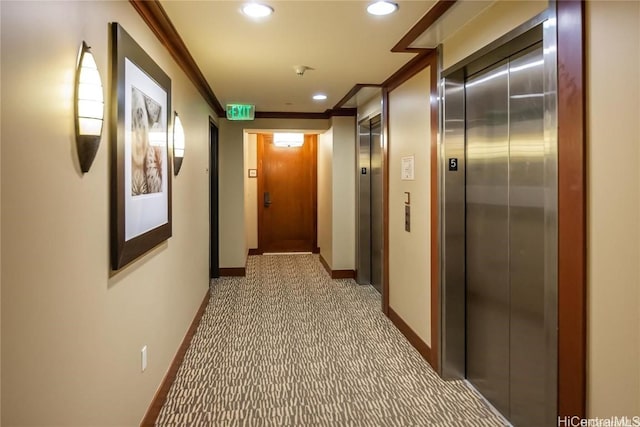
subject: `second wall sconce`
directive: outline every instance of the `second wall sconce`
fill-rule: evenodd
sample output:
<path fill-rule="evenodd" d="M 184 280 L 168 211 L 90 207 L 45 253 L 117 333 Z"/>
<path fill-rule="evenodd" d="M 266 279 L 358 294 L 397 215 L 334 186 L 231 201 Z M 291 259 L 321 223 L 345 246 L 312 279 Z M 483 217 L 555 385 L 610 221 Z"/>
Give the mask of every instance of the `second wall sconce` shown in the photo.
<path fill-rule="evenodd" d="M 180 170 L 183 161 L 185 148 L 185 139 L 184 130 L 177 112 L 175 112 L 174 115 L 173 138 L 173 151 L 174 173 L 177 176 Z"/>
<path fill-rule="evenodd" d="M 77 149 L 80 166 L 83 173 L 88 172 L 95 158 L 100 142 L 102 132 L 104 113 L 104 103 L 102 81 L 96 63 L 88 45 L 83 41 L 80 53 L 76 73 L 74 105 L 75 109 L 75 129 Z"/>

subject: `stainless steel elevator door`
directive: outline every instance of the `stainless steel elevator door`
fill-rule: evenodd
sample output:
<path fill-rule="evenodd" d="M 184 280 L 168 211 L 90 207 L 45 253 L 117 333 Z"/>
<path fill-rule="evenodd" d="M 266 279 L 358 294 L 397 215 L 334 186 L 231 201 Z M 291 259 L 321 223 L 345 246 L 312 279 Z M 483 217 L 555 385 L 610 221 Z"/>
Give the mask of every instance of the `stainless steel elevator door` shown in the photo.
<path fill-rule="evenodd" d="M 554 421 L 545 403 L 545 370 L 544 275 L 545 271 L 544 154 L 543 55 L 541 45 L 536 45 L 466 80 L 466 208 L 467 322 L 467 378 L 499 410 L 516 426 L 535 426 L 552 425 Z"/>
<path fill-rule="evenodd" d="M 545 241 L 544 144 L 543 63 L 542 47 L 538 47 L 511 58 L 509 78 L 510 144 L 509 176 L 510 222 L 509 234 L 511 299 L 510 310 L 510 419 L 515 426 L 534 426 L 555 425 L 556 417 L 550 417 L 545 409 L 545 382 L 546 353 L 544 308 Z"/>
<path fill-rule="evenodd" d="M 466 199 L 467 328 L 467 378 L 502 414 L 508 414 L 509 404 L 509 245 L 508 227 L 509 215 L 508 169 L 509 163 L 508 69 L 508 62 L 504 62 L 487 71 L 466 81 L 466 113 L 467 131 L 466 160 L 467 172 Z"/>
<path fill-rule="evenodd" d="M 371 134 L 370 120 L 365 120 L 359 124 L 359 150 L 358 161 L 359 175 L 358 184 L 358 243 L 357 282 L 361 284 L 371 284 Z"/>
<path fill-rule="evenodd" d="M 376 116 L 371 121 L 371 225 L 371 285 L 382 294 L 382 275 L 383 253 L 383 159 L 381 133 L 381 121 L 380 116 Z"/>
<path fill-rule="evenodd" d="M 362 121 L 359 125 L 359 148 L 358 165 L 359 169 L 358 238 L 358 251 L 357 282 L 361 284 L 372 284 L 381 294 L 382 290 L 382 265 L 383 237 L 382 160 L 381 129 L 381 120 L 379 115 L 373 118 Z"/>

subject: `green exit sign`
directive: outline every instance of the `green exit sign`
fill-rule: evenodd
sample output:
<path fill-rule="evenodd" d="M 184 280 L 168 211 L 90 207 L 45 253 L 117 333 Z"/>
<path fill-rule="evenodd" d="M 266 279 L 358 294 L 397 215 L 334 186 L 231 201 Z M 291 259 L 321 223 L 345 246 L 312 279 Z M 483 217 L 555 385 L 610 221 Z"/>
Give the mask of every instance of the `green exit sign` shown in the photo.
<path fill-rule="evenodd" d="M 248 104 L 226 104 L 226 116 L 228 120 L 254 120 L 255 106 Z"/>

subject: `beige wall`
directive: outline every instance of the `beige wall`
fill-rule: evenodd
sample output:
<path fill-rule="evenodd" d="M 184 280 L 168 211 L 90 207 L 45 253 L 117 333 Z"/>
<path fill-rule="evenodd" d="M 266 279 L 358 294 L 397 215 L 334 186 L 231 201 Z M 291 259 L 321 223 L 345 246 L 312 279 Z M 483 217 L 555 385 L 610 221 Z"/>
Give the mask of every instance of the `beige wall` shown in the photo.
<path fill-rule="evenodd" d="M 318 190 L 317 207 L 318 245 L 320 248 L 320 254 L 330 267 L 333 259 L 333 185 L 333 172 L 332 168 L 333 148 L 333 130 L 330 129 L 324 133 L 318 135 L 318 149 L 317 180 Z"/>
<path fill-rule="evenodd" d="M 548 4 L 547 0 L 521 0 L 517 1 L 505 0 L 499 0 L 489 7 L 460 29 L 443 41 L 443 69 L 446 69 L 500 37 L 545 10 Z"/>
<path fill-rule="evenodd" d="M 318 161 L 318 243 L 321 255 L 332 270 L 355 270 L 355 159 L 355 117 L 333 117 L 331 121 L 331 128 L 319 136 Z"/>
<path fill-rule="evenodd" d="M 329 125 L 328 120 L 319 119 L 259 119 L 249 122 L 221 119 L 219 123 L 219 158 L 220 162 L 219 181 L 219 190 L 220 268 L 236 268 L 245 266 L 248 249 L 245 228 L 245 206 L 244 177 L 246 173 L 244 166 L 244 135 L 245 131 L 258 133 L 278 130 L 307 131 L 315 133 L 328 129 Z M 239 240 L 238 236 L 246 236 Z"/>
<path fill-rule="evenodd" d="M 1 332 L 1 323 L 2 313 L 1 309 L 2 279 L 2 243 L 2 195 L 2 182 L 1 178 L 2 174 L 0 172 L 0 330 Z M 2 357 L 1 359 L 2 349 L 1 344 L 2 340 L 1 338 L 2 334 L 0 333 L 0 426 L 2 423 L 2 415 L 1 411 L 2 407 L 1 388 L 2 390 L 1 384 L 2 373 L 1 365 Z M 0 133 L 0 166 L 2 162 L 1 160 L 2 146 L 2 137 Z M 2 6 L 0 3 L 0 35 L 2 26 L 1 21 L 1 10 Z M 0 82 L 2 82 L 2 71 L 1 73 L 2 66 L 0 66 Z M 0 129 L 2 129 L 1 120 L 2 115 L 0 111 Z"/>
<path fill-rule="evenodd" d="M 155 393 L 208 288 L 208 116 L 213 113 L 128 2 L 1 2 L 2 118 L 1 198 L 2 304 L 2 423 L 6 425 L 138 425 Z M 108 124 L 104 130 L 101 145 L 89 174 L 81 175 L 75 151 L 72 93 L 78 49 L 84 39 L 91 45 L 105 85 L 105 98 L 109 100 L 109 22 L 119 22 L 172 79 L 172 108 L 180 114 L 186 132 L 186 156 L 179 177 L 173 178 L 173 237 L 125 269 L 110 277 L 109 246 L 110 137 Z M 141 373 L 140 349 L 148 346 L 148 369 Z"/>
<path fill-rule="evenodd" d="M 247 236 L 245 229 L 244 161 L 244 135 L 242 123 L 221 119 L 219 130 L 219 259 L 219 268 L 241 268 L 245 266 L 248 249 L 247 244 Z M 238 237 L 244 235 L 244 239 Z"/>
<path fill-rule="evenodd" d="M 389 162 L 389 305 L 426 344 L 431 344 L 430 323 L 430 162 L 430 120 L 430 67 L 428 67 L 402 85 L 389 93 L 389 139 L 388 144 Z M 401 180 L 401 159 L 407 156 L 415 156 L 415 179 L 411 181 Z M 411 202 L 411 231 L 406 233 L 404 223 L 405 201 L 405 192 L 410 192 Z"/>
<path fill-rule="evenodd" d="M 249 178 L 248 173 L 248 169 L 257 169 L 257 134 L 253 133 L 245 133 L 244 138 L 244 204 L 245 226 L 246 245 L 248 249 L 254 249 L 258 248 L 258 219 L 257 178 Z"/>
<path fill-rule="evenodd" d="M 589 417 L 629 416 L 640 415 L 640 273 L 640 176 L 639 172 L 640 156 L 639 144 L 640 140 L 640 2 L 595 1 L 587 3 L 587 27 L 588 153 L 588 384 L 587 406 Z"/>
<path fill-rule="evenodd" d="M 332 229 L 333 239 L 333 255 L 331 263 L 332 270 L 355 270 L 355 218 L 356 144 L 355 117 L 334 117 L 332 121 L 333 139 L 333 156 L 332 160 L 333 188 L 332 204 L 333 208 L 333 225 Z"/>

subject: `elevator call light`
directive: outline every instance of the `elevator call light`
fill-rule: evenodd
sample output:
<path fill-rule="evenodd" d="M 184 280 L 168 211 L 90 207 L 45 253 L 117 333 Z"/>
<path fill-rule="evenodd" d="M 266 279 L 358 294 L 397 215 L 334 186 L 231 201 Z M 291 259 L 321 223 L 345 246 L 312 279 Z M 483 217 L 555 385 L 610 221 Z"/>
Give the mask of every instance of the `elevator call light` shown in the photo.
<path fill-rule="evenodd" d="M 255 110 L 255 106 L 250 104 L 226 104 L 226 116 L 228 120 L 242 120 L 246 121 L 250 120 L 254 120 Z"/>

